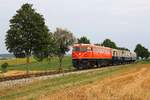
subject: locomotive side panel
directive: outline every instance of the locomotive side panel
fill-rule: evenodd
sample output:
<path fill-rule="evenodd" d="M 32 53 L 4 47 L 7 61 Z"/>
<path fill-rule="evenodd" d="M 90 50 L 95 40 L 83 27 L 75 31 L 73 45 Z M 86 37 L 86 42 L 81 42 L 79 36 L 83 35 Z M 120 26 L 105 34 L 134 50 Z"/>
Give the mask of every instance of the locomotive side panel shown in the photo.
<path fill-rule="evenodd" d="M 89 44 L 90 45 L 85 44 L 81 44 L 79 45 L 75 45 L 72 53 L 72 58 L 73 66 L 79 69 L 79 67 L 87 68 L 95 66 L 95 65 L 100 66 L 111 64 L 112 60 L 112 53 L 111 53 L 112 51 L 111 50 L 113 49 L 109 48 L 108 48 L 100 46 L 91 45 Z"/>

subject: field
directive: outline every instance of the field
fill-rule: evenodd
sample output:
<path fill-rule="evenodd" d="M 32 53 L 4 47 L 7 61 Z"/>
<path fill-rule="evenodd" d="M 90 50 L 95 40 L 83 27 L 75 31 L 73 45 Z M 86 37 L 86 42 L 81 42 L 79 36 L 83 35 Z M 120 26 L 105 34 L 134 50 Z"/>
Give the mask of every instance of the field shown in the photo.
<path fill-rule="evenodd" d="M 111 67 L 102 68 L 102 70 L 85 73 L 74 74 L 63 76 L 58 77 L 56 78 L 52 78 L 42 81 L 36 81 L 32 83 L 21 86 L 10 87 L 4 88 L 0 88 L 0 99 L 10 100 L 14 99 L 18 100 L 38 100 L 36 99 L 43 100 L 149 100 L 150 98 L 150 64 L 146 64 L 136 63 L 138 64 L 123 65 Z"/>
<path fill-rule="evenodd" d="M 1 66 L 0 69 L 0 77 L 4 76 L 2 75 L 7 76 L 13 76 L 22 74 L 26 74 L 26 71 L 28 67 L 30 71 L 30 73 L 35 73 L 41 71 L 55 71 L 59 69 L 59 61 L 57 57 L 53 57 L 51 60 L 51 62 L 50 62 L 46 60 L 45 60 L 41 62 L 37 62 L 34 58 L 30 58 L 30 62 L 31 62 L 27 67 L 26 60 L 25 58 L 21 58 L 6 60 L 0 60 L 0 65 L 6 62 L 9 64 L 8 68 L 8 72 L 7 72 L 4 74 L 1 73 Z M 71 56 L 65 56 L 62 63 L 62 68 L 65 69 L 73 69 L 72 65 Z"/>
<path fill-rule="evenodd" d="M 46 60 L 45 60 L 41 62 L 37 62 L 35 59 L 31 58 L 31 63 L 29 65 L 29 70 L 32 71 L 38 71 L 53 70 L 58 70 L 59 66 L 59 61 L 57 57 L 55 57 L 51 59 L 51 62 L 49 62 Z M 2 60 L 0 60 L 0 65 L 4 63 L 5 62 L 7 62 L 9 65 L 8 70 L 9 72 L 12 71 L 10 72 L 15 71 L 25 71 L 27 69 L 26 60 L 27 59 L 21 58 L 23 59 L 19 58 L 18 59 Z M 69 69 L 73 68 L 72 65 L 71 56 L 68 56 L 64 57 L 62 65 L 64 69 Z"/>

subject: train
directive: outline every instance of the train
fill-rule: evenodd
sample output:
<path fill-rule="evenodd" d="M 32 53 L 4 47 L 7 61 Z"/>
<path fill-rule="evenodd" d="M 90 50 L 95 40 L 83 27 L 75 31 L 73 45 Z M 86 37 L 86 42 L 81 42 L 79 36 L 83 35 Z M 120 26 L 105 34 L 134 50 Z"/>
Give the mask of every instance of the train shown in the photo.
<path fill-rule="evenodd" d="M 121 64 L 132 63 L 136 61 L 137 56 L 135 52 L 131 52 L 126 50 L 122 50 L 110 48 L 109 47 L 99 46 L 92 44 L 75 44 L 73 45 L 72 56 L 72 63 L 74 67 L 78 69 L 82 69 L 94 67 L 99 67 L 111 65 L 117 65 Z"/>

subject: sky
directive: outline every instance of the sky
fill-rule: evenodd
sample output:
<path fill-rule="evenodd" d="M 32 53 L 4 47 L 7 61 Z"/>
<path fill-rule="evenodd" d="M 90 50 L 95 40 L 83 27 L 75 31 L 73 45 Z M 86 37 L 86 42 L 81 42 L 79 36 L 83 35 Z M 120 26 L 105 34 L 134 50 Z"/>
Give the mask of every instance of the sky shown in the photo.
<path fill-rule="evenodd" d="M 83 36 L 87 36 L 91 41 L 91 43 L 101 43 L 104 39 L 108 38 L 115 42 L 116 42 L 117 46 L 129 48 L 132 52 L 137 44 L 140 43 L 150 50 L 150 1 L 148 0 L 0 0 L 0 14 L 1 12 L 0 19 L 0 53 L 8 53 L 5 46 L 5 37 L 6 33 L 9 28 L 9 21 L 16 12 L 21 6 L 21 5 L 25 3 L 29 3 L 33 4 L 33 8 L 37 10 L 36 11 L 44 16 L 46 24 L 49 28 L 51 32 L 56 31 L 54 30 L 58 27 L 67 29 L 74 33 L 74 36 L 79 37 Z"/>

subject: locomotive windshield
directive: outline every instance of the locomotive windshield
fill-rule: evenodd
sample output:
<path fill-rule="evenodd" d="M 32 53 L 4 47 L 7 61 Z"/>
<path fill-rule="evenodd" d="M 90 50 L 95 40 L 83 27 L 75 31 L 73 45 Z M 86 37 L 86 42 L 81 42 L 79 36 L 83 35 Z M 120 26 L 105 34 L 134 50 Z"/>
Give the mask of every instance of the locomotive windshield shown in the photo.
<path fill-rule="evenodd" d="M 78 47 L 73 47 L 73 51 L 80 51 L 80 48 Z"/>
<path fill-rule="evenodd" d="M 91 48 L 87 47 L 75 47 L 74 46 L 73 51 L 77 51 L 84 52 L 91 51 Z"/>

